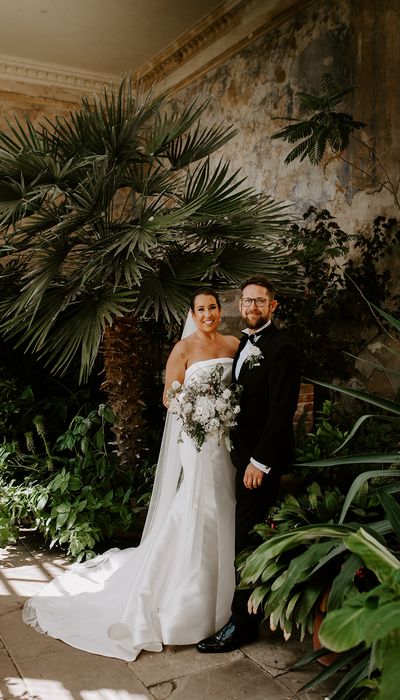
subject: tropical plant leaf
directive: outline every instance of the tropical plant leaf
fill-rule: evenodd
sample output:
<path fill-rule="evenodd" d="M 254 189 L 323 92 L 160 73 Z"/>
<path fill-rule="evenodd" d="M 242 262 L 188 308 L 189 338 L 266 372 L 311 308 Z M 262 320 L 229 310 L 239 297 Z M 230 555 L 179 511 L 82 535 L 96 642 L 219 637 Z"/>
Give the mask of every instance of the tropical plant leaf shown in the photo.
<path fill-rule="evenodd" d="M 253 583 L 261 576 L 264 569 L 269 562 L 277 557 L 284 552 L 295 548 L 300 545 L 316 538 L 324 537 L 333 538 L 341 538 L 345 535 L 353 531 L 353 527 L 345 525 L 308 525 L 308 526 L 297 528 L 297 531 L 276 535 L 269 540 L 258 546 L 256 550 L 247 557 L 241 570 L 241 577 L 244 583 Z"/>
<path fill-rule="evenodd" d="M 233 127 L 219 124 L 202 126 L 200 119 L 208 103 L 195 101 L 181 109 L 165 97 L 154 97 L 124 77 L 118 89 L 105 88 L 101 96 L 82 100 L 81 105 L 66 117 L 46 118 L 43 124 L 35 125 L 28 119 L 11 122 L 7 131 L 0 133 L 0 232 L 3 238 L 0 253 L 3 262 L 12 253 L 15 262 L 0 269 L 0 276 L 14 283 L 0 301 L 3 331 L 21 345 L 48 358 L 53 371 L 63 372 L 76 356 L 81 357 L 81 376 L 86 377 L 105 325 L 128 309 L 147 316 L 181 319 L 186 312 L 190 291 L 204 279 L 225 288 L 233 287 L 257 267 L 283 281 L 279 288 L 296 294 L 302 286 L 298 271 L 291 263 L 288 205 L 257 195 L 227 163 L 211 164 L 208 156 L 234 136 Z M 24 271 L 23 280 L 16 278 L 16 268 Z"/>
<path fill-rule="evenodd" d="M 333 451 L 333 455 L 340 451 L 354 436 L 362 424 L 371 419 L 375 419 L 379 421 L 386 422 L 399 423 L 399 418 L 394 418 L 389 416 L 385 416 L 381 414 L 365 414 L 358 419 L 345 439 L 337 449 Z"/>
<path fill-rule="evenodd" d="M 374 304 L 370 302 L 370 306 L 379 314 L 388 321 L 389 321 L 391 325 L 399 331 L 400 331 L 400 320 L 394 317 L 393 315 L 386 311 L 378 307 Z"/>
<path fill-rule="evenodd" d="M 329 389 L 348 395 L 365 402 L 379 407 L 397 415 L 400 415 L 400 405 L 398 402 L 383 398 L 366 392 L 355 390 L 345 386 L 342 386 L 321 381 L 313 380 L 306 378 L 306 380 Z"/>
<path fill-rule="evenodd" d="M 348 536 L 345 541 L 346 547 L 362 558 L 368 568 L 372 570 L 380 581 L 383 582 L 390 578 L 394 571 L 400 571 L 400 561 L 382 544 L 364 528 L 360 528 L 359 531 Z"/>
<path fill-rule="evenodd" d="M 384 637 L 400 627 L 400 606 L 398 601 L 380 605 L 376 608 L 370 608 L 367 603 L 367 595 L 363 595 L 366 604 L 361 606 L 361 596 L 353 597 L 348 604 L 344 604 L 342 608 L 328 613 L 321 626 L 319 636 L 321 643 L 327 648 L 336 652 L 344 651 L 356 646 L 365 641 L 369 644 Z"/>
<path fill-rule="evenodd" d="M 272 136 L 272 138 L 281 138 L 291 143 L 300 142 L 288 155 L 284 161 L 288 164 L 298 157 L 302 162 L 307 156 L 313 165 L 320 163 L 328 145 L 334 153 L 341 153 L 348 147 L 351 134 L 365 126 L 363 122 L 356 121 L 347 113 L 334 111 L 334 109 L 353 88 L 340 89 L 330 74 L 323 74 L 321 81 L 321 93 L 298 93 L 302 108 L 313 113 L 305 120 L 294 120 L 293 124 L 287 126 Z"/>
<path fill-rule="evenodd" d="M 387 516 L 396 535 L 398 541 L 400 542 L 400 507 L 397 501 L 393 497 L 393 496 L 383 490 L 379 490 L 378 495 Z"/>
<path fill-rule="evenodd" d="M 327 607 L 328 611 L 338 608 L 342 605 L 347 596 L 352 592 L 356 592 L 356 588 L 354 584 L 354 577 L 356 572 L 362 565 L 362 559 L 357 554 L 353 554 L 345 559 L 338 575 L 334 578 L 328 600 L 328 604 Z"/>
<path fill-rule="evenodd" d="M 354 480 L 346 496 L 338 522 L 343 523 L 351 503 L 354 499 L 359 490 L 365 482 L 374 477 L 378 477 L 383 478 L 387 477 L 391 478 L 400 476 L 400 470 L 375 470 L 371 471 L 366 471 L 358 475 Z"/>

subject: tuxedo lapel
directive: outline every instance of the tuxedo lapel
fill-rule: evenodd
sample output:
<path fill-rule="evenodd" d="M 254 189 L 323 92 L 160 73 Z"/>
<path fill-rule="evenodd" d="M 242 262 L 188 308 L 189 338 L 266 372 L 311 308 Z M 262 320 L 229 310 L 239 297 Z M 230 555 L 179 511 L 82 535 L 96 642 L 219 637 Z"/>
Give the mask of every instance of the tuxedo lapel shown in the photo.
<path fill-rule="evenodd" d="M 277 332 L 277 327 L 272 323 L 259 333 L 255 333 L 256 337 L 258 334 L 258 339 L 255 344 L 261 351 L 264 356 L 264 349 L 268 347 L 269 338 Z M 233 373 L 233 377 L 236 378 L 236 365 L 241 352 L 248 339 L 248 334 L 243 334 L 236 354 L 234 359 L 232 371 Z M 236 381 L 242 380 L 252 369 L 249 363 L 245 360 L 240 369 L 239 376 Z M 260 360 L 261 364 L 264 360 L 263 358 Z"/>
<path fill-rule="evenodd" d="M 232 377 L 233 381 L 236 381 L 236 367 L 241 351 L 246 343 L 247 341 L 247 335 L 242 335 L 240 342 L 233 361 L 232 370 Z"/>

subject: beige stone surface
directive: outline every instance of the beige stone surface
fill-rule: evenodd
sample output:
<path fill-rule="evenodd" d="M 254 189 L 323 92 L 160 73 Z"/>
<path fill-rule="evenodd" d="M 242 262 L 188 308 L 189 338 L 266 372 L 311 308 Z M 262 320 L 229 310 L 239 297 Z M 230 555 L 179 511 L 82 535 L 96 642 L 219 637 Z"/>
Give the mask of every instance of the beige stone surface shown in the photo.
<path fill-rule="evenodd" d="M 238 660 L 242 658 L 242 652 L 237 650 L 228 654 L 201 654 L 192 646 L 184 647 L 167 647 L 160 653 L 143 653 L 133 662 L 128 665 L 146 686 L 164 683 L 175 679 L 179 676 L 184 676 L 204 671 L 207 672 L 211 669 Z"/>
<path fill-rule="evenodd" d="M 315 675 L 315 671 L 284 672 L 290 665 L 304 654 L 306 647 L 295 641 L 286 643 L 277 635 L 267 634 L 256 643 L 227 654 L 199 654 L 194 646 L 173 647 L 167 646 L 161 654 L 142 652 L 134 663 L 87 653 L 73 648 L 58 640 L 37 633 L 22 622 L 21 609 L 24 600 L 48 578 L 68 565 L 59 553 L 47 552 L 38 543 L 38 539 L 25 537 L 21 543 L 0 552 L 0 582 L 4 585 L 0 595 L 0 700 L 158 700 L 251 700 L 322 700 L 326 688 L 299 694 L 300 687 Z"/>
<path fill-rule="evenodd" d="M 170 700 L 203 700 L 210 698 L 217 700 L 289 700 L 293 694 L 278 681 L 265 673 L 249 659 L 244 657 L 230 661 L 225 657 L 225 663 L 213 668 L 181 677 L 176 680 L 176 685 L 169 696 Z"/>

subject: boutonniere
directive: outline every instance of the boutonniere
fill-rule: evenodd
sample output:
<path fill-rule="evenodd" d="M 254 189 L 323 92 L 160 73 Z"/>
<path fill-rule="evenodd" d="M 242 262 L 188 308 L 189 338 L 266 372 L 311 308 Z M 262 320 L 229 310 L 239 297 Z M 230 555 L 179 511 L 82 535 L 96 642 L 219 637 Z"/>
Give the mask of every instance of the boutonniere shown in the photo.
<path fill-rule="evenodd" d="M 250 369 L 257 366 L 260 366 L 260 361 L 264 358 L 262 352 L 259 347 L 258 348 L 255 344 L 251 345 L 250 351 L 247 357 L 246 358 L 245 363 L 248 363 Z"/>

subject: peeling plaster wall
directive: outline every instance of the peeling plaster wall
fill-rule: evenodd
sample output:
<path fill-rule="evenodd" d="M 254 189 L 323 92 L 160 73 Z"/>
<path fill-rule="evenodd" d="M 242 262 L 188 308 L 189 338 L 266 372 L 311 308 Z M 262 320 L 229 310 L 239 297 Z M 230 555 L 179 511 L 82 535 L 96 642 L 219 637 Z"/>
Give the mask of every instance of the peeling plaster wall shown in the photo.
<path fill-rule="evenodd" d="M 371 221 L 378 213 L 393 215 L 395 211 L 392 194 L 376 186 L 352 167 L 333 157 L 321 167 L 313 167 L 305 161 L 284 165 L 284 159 L 291 147 L 284 142 L 270 139 L 286 122 L 278 117 L 299 116 L 297 92 L 318 89 L 321 73 L 330 72 L 341 86 L 357 85 L 357 90 L 347 98 L 346 110 L 368 125 L 366 132 L 373 141 L 377 151 L 395 181 L 399 178 L 400 146 L 399 98 L 400 58 L 400 4 L 395 0 L 321 0 L 272 30 L 213 70 L 176 94 L 175 100 L 186 103 L 198 97 L 203 100 L 211 96 L 211 102 L 203 118 L 215 122 L 233 123 L 238 129 L 240 134 L 223 148 L 223 155 L 231 161 L 232 170 L 240 169 L 252 186 L 278 199 L 292 202 L 296 211 L 302 213 L 310 204 L 327 207 L 337 218 L 340 225 L 350 233 Z M 378 177 L 385 177 L 373 158 L 368 157 L 358 163 Z M 349 156 L 358 157 L 356 148 Z"/>
<path fill-rule="evenodd" d="M 400 179 L 400 3 L 396 0 L 320 0 L 273 29 L 214 69 L 176 94 L 175 99 L 181 103 L 212 98 L 203 118 L 207 122 L 233 124 L 240 133 L 213 157 L 217 161 L 221 156 L 230 161 L 232 170 L 241 169 L 240 176 L 245 175 L 249 184 L 279 200 L 289 200 L 293 205 L 293 210 L 301 214 L 311 205 L 328 208 L 348 234 L 367 228 L 377 215 L 400 216 L 392 194 L 337 157 L 331 157 L 318 167 L 297 160 L 286 166 L 283 161 L 292 147 L 285 142 L 270 137 L 287 123 L 278 117 L 299 117 L 299 105 L 297 92 L 319 90 L 320 76 L 325 72 L 331 73 L 341 87 L 358 86 L 337 109 L 349 112 L 356 119 L 368 123 L 363 135 L 369 137 L 394 183 Z M 365 372 L 366 364 L 359 361 L 352 382 L 355 387 L 363 387 L 391 397 L 395 395 L 398 383 L 393 377 L 382 372 Z M 356 147 L 349 149 L 346 157 L 377 178 L 385 180 L 385 174 L 371 154 Z M 376 330 L 365 329 L 365 358 L 393 366 L 393 356 L 383 356 L 381 346 L 388 344 L 385 335 L 375 345 L 367 341 Z M 224 307 L 225 323 L 223 331 L 237 332 L 237 313 L 234 300 L 226 298 Z M 399 267 L 399 254 L 391 256 L 394 268 Z M 356 334 L 362 329 L 353 329 Z"/>
<path fill-rule="evenodd" d="M 43 122 L 45 117 L 66 116 L 80 103 L 80 97 L 76 93 L 70 96 L 61 95 L 57 94 L 57 91 L 50 88 L 41 88 L 32 90 L 32 86 L 26 86 L 26 92 L 20 91 L 20 88 L 14 92 L 8 89 L 4 89 L 0 83 L 0 130 L 7 130 L 7 126 L 6 119 L 13 121 L 14 114 L 18 119 L 23 121 L 24 115 L 28 114 L 33 123 Z"/>

